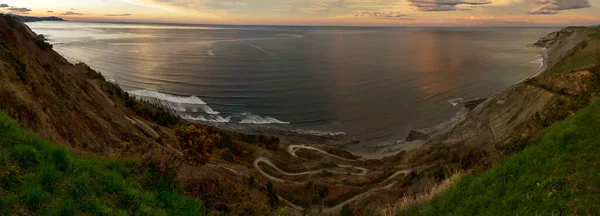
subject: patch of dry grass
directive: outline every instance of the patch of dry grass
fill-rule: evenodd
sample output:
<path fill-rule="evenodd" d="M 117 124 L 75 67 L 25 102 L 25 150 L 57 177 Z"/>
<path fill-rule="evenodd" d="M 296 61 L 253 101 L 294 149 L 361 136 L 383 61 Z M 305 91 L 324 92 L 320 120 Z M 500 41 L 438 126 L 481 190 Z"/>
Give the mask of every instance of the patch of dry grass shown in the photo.
<path fill-rule="evenodd" d="M 397 212 L 401 209 L 403 209 L 430 201 L 434 197 L 447 189 L 451 185 L 461 178 L 462 174 L 463 173 L 459 172 L 452 175 L 451 177 L 444 180 L 440 184 L 435 184 L 429 189 L 428 189 L 423 193 L 419 194 L 415 196 L 404 196 L 394 204 L 390 204 L 387 208 L 383 208 L 380 213 L 383 216 L 390 216 L 397 215 Z"/>

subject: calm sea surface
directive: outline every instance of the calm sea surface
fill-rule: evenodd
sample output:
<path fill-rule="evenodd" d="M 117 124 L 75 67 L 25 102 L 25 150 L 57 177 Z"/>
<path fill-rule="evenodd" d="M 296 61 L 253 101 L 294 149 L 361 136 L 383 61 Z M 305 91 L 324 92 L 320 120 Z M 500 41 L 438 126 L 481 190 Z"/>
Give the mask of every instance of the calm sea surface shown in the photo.
<path fill-rule="evenodd" d="M 456 104 L 463 100 L 488 97 L 536 73 L 541 64 L 540 49 L 529 45 L 555 29 L 533 28 L 406 28 L 274 27 L 166 25 L 65 22 L 38 22 L 29 24 L 35 32 L 46 35 L 58 52 L 73 62 L 83 61 L 135 95 L 148 99 L 153 99 L 171 107 L 188 120 L 202 121 L 227 127 L 266 127 L 311 134 L 325 134 L 361 140 L 361 146 L 376 145 L 403 139 L 411 129 L 434 130 L 456 118 L 462 107 Z"/>

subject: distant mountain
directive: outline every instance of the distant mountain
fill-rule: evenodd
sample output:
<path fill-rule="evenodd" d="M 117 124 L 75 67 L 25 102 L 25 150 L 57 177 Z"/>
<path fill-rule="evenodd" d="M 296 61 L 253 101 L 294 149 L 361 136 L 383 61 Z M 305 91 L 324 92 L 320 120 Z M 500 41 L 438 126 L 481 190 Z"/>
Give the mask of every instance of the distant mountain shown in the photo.
<path fill-rule="evenodd" d="M 26 16 L 14 15 L 10 15 L 19 19 L 24 22 L 30 22 L 47 21 L 65 21 L 65 20 L 59 17 L 52 16 L 50 17 L 36 17 Z"/>

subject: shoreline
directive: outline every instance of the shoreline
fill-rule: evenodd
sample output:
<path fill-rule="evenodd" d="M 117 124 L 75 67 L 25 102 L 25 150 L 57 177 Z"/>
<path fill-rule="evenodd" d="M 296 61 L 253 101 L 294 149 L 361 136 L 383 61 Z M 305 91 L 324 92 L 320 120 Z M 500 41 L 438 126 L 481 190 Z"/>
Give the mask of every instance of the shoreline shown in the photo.
<path fill-rule="evenodd" d="M 278 125 L 280 123 L 287 123 L 284 125 L 289 125 L 290 123 L 280 121 L 272 124 L 267 123 L 263 124 L 245 124 L 241 125 L 232 121 L 231 123 L 224 123 L 232 119 L 222 116 L 222 118 L 208 119 L 211 121 L 189 119 L 185 119 L 184 115 L 178 115 L 189 122 L 209 125 L 228 130 L 251 133 L 271 135 L 277 136 L 285 140 L 289 140 L 294 143 L 302 143 L 321 144 L 346 150 L 362 157 L 373 159 L 378 159 L 395 154 L 403 150 L 410 150 L 418 147 L 427 141 L 423 141 L 405 142 L 401 135 L 387 138 L 366 144 L 374 147 L 370 148 L 364 148 L 358 147 L 367 141 L 344 135 L 339 135 L 331 136 L 331 134 L 337 134 L 342 132 L 328 131 L 314 131 L 322 134 L 310 134 L 311 130 L 306 129 L 302 130 L 298 130 L 297 128 Z M 447 118 L 433 124 L 429 127 L 421 128 L 408 128 L 417 131 L 422 131 L 434 128 L 434 133 L 427 133 L 430 137 L 430 139 L 442 134 L 464 120 L 473 110 L 467 111 L 459 110 Z M 541 68 L 533 74 L 513 85 L 491 96 L 484 102 L 476 106 L 479 107 L 484 103 L 503 92 L 508 90 L 528 79 L 540 75 L 547 67 L 547 50 L 543 49 L 541 53 L 543 59 Z M 210 109 L 208 104 L 198 102 L 198 109 L 206 109 L 214 115 L 219 116 L 219 112 Z M 264 116 L 260 116 L 256 115 L 261 122 L 276 121 Z M 436 128 L 441 124 L 446 124 L 443 129 Z M 358 146 L 355 148 L 347 148 L 350 146 Z M 451 113 L 455 110 L 451 110 L 447 113 Z M 183 95 L 174 95 L 177 96 L 185 96 Z M 468 100 L 462 103 L 469 102 Z"/>
<path fill-rule="evenodd" d="M 382 159 L 386 157 L 394 156 L 403 151 L 408 151 L 419 148 L 426 144 L 429 140 L 433 140 L 437 137 L 449 131 L 457 125 L 468 119 L 470 114 L 477 111 L 482 107 L 483 107 L 498 96 L 515 88 L 527 80 L 534 78 L 544 73 L 548 68 L 548 55 L 549 49 L 544 47 L 541 49 L 542 60 L 542 64 L 536 72 L 529 76 L 505 89 L 494 94 L 478 104 L 473 109 L 466 112 L 464 117 L 457 121 L 451 123 L 451 125 L 444 128 L 429 135 L 429 139 L 421 141 L 395 140 L 396 144 L 384 147 L 380 150 L 375 152 L 361 152 L 346 150 L 353 154 L 361 157 L 365 159 Z M 433 128 L 446 122 L 442 122 L 429 128 L 413 130 L 418 132 Z M 478 99 L 473 99 L 460 102 L 460 106 L 470 101 L 480 100 Z M 459 111 L 453 118 L 461 115 L 461 111 Z"/>
<path fill-rule="evenodd" d="M 319 135 L 311 133 L 303 133 L 300 131 L 311 131 L 311 130 L 283 127 L 277 124 L 243 124 L 216 122 L 209 122 L 198 120 L 183 119 L 189 122 L 210 125 L 218 128 L 240 132 L 254 134 L 260 134 L 276 136 L 288 143 L 295 144 L 314 144 L 337 148 L 347 151 L 354 155 L 358 156 L 365 159 L 381 159 L 395 155 L 403 151 L 408 151 L 419 148 L 431 140 L 449 131 L 457 125 L 468 119 L 470 114 L 478 110 L 498 96 L 505 92 L 510 91 L 527 80 L 538 76 L 544 73 L 548 67 L 548 49 L 543 47 L 541 51 L 542 59 L 542 64 L 536 72 L 505 89 L 496 93 L 482 101 L 478 102 L 474 108 L 469 110 L 465 105 L 473 101 L 483 100 L 480 98 L 475 98 L 459 102 L 458 106 L 462 106 L 458 112 L 452 117 L 429 127 L 414 129 L 410 131 L 424 132 L 429 138 L 426 140 L 419 140 L 407 141 L 406 138 L 392 140 L 381 142 L 379 146 L 374 147 L 370 150 L 363 151 L 347 148 L 347 146 L 360 144 L 363 140 L 358 140 L 344 135 L 338 136 L 339 135 L 332 136 L 333 132 L 324 131 Z"/>

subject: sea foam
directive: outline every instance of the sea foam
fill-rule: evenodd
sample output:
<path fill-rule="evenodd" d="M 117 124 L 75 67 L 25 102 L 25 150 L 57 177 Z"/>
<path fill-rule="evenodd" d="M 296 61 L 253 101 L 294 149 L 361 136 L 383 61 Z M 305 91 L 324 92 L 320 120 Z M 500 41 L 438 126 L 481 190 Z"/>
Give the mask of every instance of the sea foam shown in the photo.
<path fill-rule="evenodd" d="M 344 132 L 337 132 L 325 131 L 313 130 L 309 130 L 295 129 L 297 130 L 293 130 L 293 132 L 301 134 L 312 135 L 316 136 L 329 137 L 339 137 L 346 136 L 346 133 Z"/>
<path fill-rule="evenodd" d="M 130 91 L 127 93 L 137 96 L 141 97 L 154 98 L 162 101 L 166 101 L 175 103 L 186 104 L 201 104 L 205 105 L 206 103 L 196 96 L 179 96 L 175 95 L 167 94 L 153 90 L 141 89 L 143 90 L 136 90 Z"/>
<path fill-rule="evenodd" d="M 197 121 L 213 122 L 218 123 L 226 123 L 230 122 L 231 118 L 232 117 L 223 117 L 219 115 L 210 116 L 206 117 L 207 116 L 202 115 L 195 117 L 194 117 L 190 115 L 183 115 L 182 118 L 186 120 Z"/>
<path fill-rule="evenodd" d="M 242 115 L 243 119 L 238 123 L 243 124 L 291 124 L 288 122 L 282 121 L 275 118 L 269 117 L 265 117 L 249 113 L 242 113 Z"/>
<path fill-rule="evenodd" d="M 447 101 L 453 106 L 456 106 L 463 102 L 465 100 L 462 98 L 457 98 L 455 99 L 451 99 Z"/>

